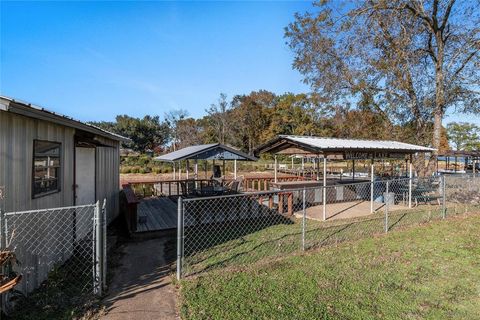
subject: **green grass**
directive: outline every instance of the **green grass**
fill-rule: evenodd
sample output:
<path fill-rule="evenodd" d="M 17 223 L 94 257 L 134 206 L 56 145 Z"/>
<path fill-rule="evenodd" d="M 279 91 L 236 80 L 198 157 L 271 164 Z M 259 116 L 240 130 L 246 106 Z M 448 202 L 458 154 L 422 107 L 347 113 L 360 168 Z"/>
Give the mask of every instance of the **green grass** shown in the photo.
<path fill-rule="evenodd" d="M 208 265 L 228 260 L 220 264 L 223 268 L 207 268 L 208 272 L 181 281 L 181 314 L 186 319 L 411 319 L 480 319 L 480 215 L 454 217 L 444 221 L 436 221 L 402 231 L 355 241 L 350 241 L 300 253 L 294 250 L 289 254 L 266 255 L 267 251 L 272 249 L 271 245 L 261 246 L 261 235 L 266 239 L 296 225 L 274 226 L 269 235 L 263 230 L 245 237 L 242 244 L 229 242 L 222 244 L 224 251 L 211 248 L 223 253 L 203 257 L 202 263 L 210 261 Z M 241 260 L 235 255 L 228 255 L 233 250 L 248 252 Z M 428 210 L 422 217 L 428 217 Z M 238 261 L 244 262 L 238 267 Z"/>
<path fill-rule="evenodd" d="M 277 215 L 252 221 L 237 223 L 231 226 L 217 226 L 213 228 L 186 229 L 184 242 L 186 255 L 183 266 L 184 275 L 194 275 L 220 268 L 230 267 L 239 268 L 261 260 L 270 259 L 301 251 L 302 247 L 302 219 L 282 219 Z M 374 236 L 385 233 L 385 216 L 383 212 L 372 215 L 358 218 L 335 220 L 323 222 L 306 219 L 305 246 L 306 250 Z M 436 220 L 441 219 L 440 206 L 423 206 L 422 207 L 400 211 L 396 211 L 389 214 L 388 223 L 388 232 Z M 454 215 L 465 212 L 464 207 L 453 206 L 448 209 L 449 215 Z M 480 206 L 468 206 L 468 211 L 478 211 Z"/>

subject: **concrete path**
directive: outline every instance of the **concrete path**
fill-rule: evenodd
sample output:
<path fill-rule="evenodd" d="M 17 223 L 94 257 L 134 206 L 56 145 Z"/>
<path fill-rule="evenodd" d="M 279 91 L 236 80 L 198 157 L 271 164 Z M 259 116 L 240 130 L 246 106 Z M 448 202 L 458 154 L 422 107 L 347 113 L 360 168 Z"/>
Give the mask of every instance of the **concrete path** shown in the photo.
<path fill-rule="evenodd" d="M 176 293 L 169 276 L 170 268 L 167 263 L 168 251 L 166 238 L 129 242 L 119 249 L 124 253 L 120 261 L 121 265 L 114 272 L 114 277 L 109 289 L 109 294 L 104 301 L 107 313 L 100 319 L 107 320 L 146 319 L 163 319 L 167 320 L 179 319 L 176 307 Z"/>

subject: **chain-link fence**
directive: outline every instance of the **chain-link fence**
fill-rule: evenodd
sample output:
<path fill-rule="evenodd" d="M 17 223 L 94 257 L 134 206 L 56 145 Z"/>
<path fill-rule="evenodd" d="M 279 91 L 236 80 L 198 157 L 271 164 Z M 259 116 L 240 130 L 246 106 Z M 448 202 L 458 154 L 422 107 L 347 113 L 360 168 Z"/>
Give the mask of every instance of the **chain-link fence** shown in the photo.
<path fill-rule="evenodd" d="M 395 230 L 400 228 L 443 218 L 447 215 L 480 210 L 480 178 L 469 176 L 446 176 L 438 177 L 367 181 L 353 183 L 349 181 L 327 180 L 325 188 L 319 181 L 318 186 L 293 189 L 241 194 L 213 197 L 179 199 L 178 212 L 178 242 L 177 277 L 192 275 L 220 267 L 241 268 L 246 265 L 255 262 L 274 259 L 295 252 L 362 238 Z"/>
<path fill-rule="evenodd" d="M 84 295 L 101 294 L 105 284 L 106 250 L 105 200 L 103 207 L 99 203 L 88 205 L 5 213 L 0 210 L 0 217 L 2 249 L 14 253 L 18 262 L 13 268 L 13 272 L 22 276 L 21 280 L 15 288 L 27 296 L 34 294 L 36 290 L 57 295 L 55 303 L 62 304 L 62 299 L 79 298 Z"/>

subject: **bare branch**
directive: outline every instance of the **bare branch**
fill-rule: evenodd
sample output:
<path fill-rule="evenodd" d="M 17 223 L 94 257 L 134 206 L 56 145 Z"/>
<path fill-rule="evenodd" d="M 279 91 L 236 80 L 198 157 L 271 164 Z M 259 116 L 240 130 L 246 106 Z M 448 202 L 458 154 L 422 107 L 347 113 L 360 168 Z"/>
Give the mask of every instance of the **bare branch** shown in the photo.
<path fill-rule="evenodd" d="M 443 32 L 444 29 L 447 24 L 452 8 L 456 0 L 450 0 L 450 1 L 447 6 L 442 23 L 440 27 L 440 30 Z"/>

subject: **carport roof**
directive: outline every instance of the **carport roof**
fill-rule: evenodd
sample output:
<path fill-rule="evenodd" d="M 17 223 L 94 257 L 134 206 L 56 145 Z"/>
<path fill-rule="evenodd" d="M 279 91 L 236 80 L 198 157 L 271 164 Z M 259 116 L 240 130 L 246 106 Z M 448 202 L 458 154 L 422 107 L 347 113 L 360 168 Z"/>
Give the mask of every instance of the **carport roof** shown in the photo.
<path fill-rule="evenodd" d="M 257 161 L 258 159 L 239 150 L 219 143 L 215 143 L 213 144 L 209 144 L 190 146 L 167 154 L 156 157 L 154 159 L 159 161 L 172 162 L 190 159 L 205 160 L 229 160 L 252 161 Z"/>

